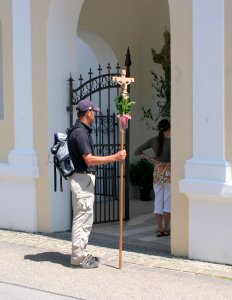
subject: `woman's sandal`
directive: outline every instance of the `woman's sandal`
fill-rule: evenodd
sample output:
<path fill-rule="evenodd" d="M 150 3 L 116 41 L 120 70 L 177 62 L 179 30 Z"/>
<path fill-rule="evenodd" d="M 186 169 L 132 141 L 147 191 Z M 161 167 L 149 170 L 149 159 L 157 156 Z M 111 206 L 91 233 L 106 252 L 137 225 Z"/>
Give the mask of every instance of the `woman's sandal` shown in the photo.
<path fill-rule="evenodd" d="M 162 237 L 164 235 L 163 231 L 157 230 L 156 233 L 156 237 Z"/>
<path fill-rule="evenodd" d="M 169 236 L 170 234 L 170 230 L 163 230 L 163 236 Z"/>

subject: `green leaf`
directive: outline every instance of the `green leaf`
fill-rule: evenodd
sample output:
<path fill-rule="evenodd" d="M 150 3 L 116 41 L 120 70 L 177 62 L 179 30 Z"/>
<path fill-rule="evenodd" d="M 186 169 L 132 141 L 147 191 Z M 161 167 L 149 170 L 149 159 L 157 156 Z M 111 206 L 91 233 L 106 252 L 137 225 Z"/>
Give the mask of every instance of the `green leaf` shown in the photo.
<path fill-rule="evenodd" d="M 136 102 L 130 101 L 129 97 L 128 99 L 126 99 L 121 96 L 119 96 L 114 99 L 116 107 L 117 113 L 121 115 L 126 114 L 127 114 L 131 113 L 131 109 L 135 103 Z"/>

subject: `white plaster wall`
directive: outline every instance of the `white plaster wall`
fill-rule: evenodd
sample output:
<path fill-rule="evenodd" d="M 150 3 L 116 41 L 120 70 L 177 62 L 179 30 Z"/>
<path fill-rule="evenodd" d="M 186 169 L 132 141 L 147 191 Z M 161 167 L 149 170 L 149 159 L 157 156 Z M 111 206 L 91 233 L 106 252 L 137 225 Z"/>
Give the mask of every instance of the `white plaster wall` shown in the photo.
<path fill-rule="evenodd" d="M 106 41 L 98 35 L 96 33 L 92 32 L 83 31 L 79 30 L 78 35 L 90 48 L 95 53 L 93 54 L 96 58 L 97 62 L 97 69 L 99 64 L 103 67 L 110 63 L 110 65 L 115 67 L 118 61 L 115 54 L 112 49 Z M 85 60 L 86 64 L 86 62 L 91 66 L 89 59 Z M 88 58 L 88 53 L 85 53 L 85 58 Z"/>
<path fill-rule="evenodd" d="M 189 208 L 189 258 L 221 263 L 231 263 L 232 236 L 229 232 L 231 227 L 232 203 L 230 198 L 221 198 L 219 199 L 213 196 L 208 197 L 198 196 L 192 198 L 190 195 Z"/>
<path fill-rule="evenodd" d="M 76 42 L 78 20 L 83 1 L 81 0 L 77 1 L 73 0 L 53 0 L 50 8 L 48 20 L 47 43 L 47 57 L 48 91 L 49 131 L 49 136 L 50 146 L 53 142 L 53 133 L 57 131 L 64 132 L 69 125 L 68 113 L 66 113 L 66 108 L 68 105 L 68 82 L 70 71 L 75 79 L 77 75 L 77 40 Z M 66 230 L 70 228 L 70 205 L 69 192 L 67 186 L 67 182 L 64 182 L 64 192 L 53 193 L 53 169 L 51 163 L 50 168 L 50 188 L 51 210 L 51 230 L 54 231 Z"/>
<path fill-rule="evenodd" d="M 85 81 L 88 77 L 88 73 L 91 66 L 92 72 L 95 72 L 98 68 L 99 63 L 93 51 L 81 38 L 77 37 L 77 68 L 78 76 L 80 73 Z M 77 82 L 73 83 L 76 84 L 76 83 Z"/>
<path fill-rule="evenodd" d="M 11 229 L 33 232 L 37 231 L 36 205 L 36 185 L 33 179 L 26 178 L 21 176 L 13 178 L 6 176 L 1 176 L 3 174 L 0 174 L 1 182 L 0 187 L 1 192 L 0 227 L 4 228 Z"/>
<path fill-rule="evenodd" d="M 100 74 L 104 74 L 108 73 L 107 67 L 109 62 L 111 68 L 111 72 L 116 72 L 116 67 L 118 62 L 115 54 L 109 44 L 98 35 L 92 32 L 82 31 L 78 31 L 78 35 L 82 39 L 78 41 L 77 57 L 78 68 L 77 66 L 78 76 L 73 86 L 77 87 L 79 83 L 78 79 L 79 77 L 79 73 L 82 74 L 83 82 L 89 79 L 88 73 L 91 67 L 92 77 L 97 77 L 99 73 L 98 69 L 100 64 L 102 70 Z M 101 91 L 101 111 L 103 114 L 106 113 L 108 106 L 108 89 Z M 115 106 L 113 100 L 116 97 L 117 93 L 116 89 L 112 89 L 110 92 L 111 100 L 112 98 L 111 109 L 111 113 L 115 112 Z M 97 93 L 92 95 L 92 100 L 98 107 L 99 103 L 99 94 Z M 74 118 L 76 115 L 74 112 Z"/>

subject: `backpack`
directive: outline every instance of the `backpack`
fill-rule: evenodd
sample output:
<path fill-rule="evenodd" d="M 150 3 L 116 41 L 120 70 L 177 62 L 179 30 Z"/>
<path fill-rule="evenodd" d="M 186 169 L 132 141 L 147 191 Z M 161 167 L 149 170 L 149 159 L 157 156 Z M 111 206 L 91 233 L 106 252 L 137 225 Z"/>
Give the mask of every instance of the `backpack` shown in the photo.
<path fill-rule="evenodd" d="M 67 141 L 69 135 L 75 128 L 74 126 L 72 129 L 68 129 L 66 130 L 66 134 L 64 133 L 60 133 L 58 132 L 54 133 L 54 143 L 50 150 L 53 156 L 54 170 L 54 191 L 57 191 L 57 170 L 59 171 L 60 177 L 60 191 L 63 191 L 62 180 L 63 177 L 66 181 L 75 171 L 75 169 L 70 156 L 69 153 Z"/>

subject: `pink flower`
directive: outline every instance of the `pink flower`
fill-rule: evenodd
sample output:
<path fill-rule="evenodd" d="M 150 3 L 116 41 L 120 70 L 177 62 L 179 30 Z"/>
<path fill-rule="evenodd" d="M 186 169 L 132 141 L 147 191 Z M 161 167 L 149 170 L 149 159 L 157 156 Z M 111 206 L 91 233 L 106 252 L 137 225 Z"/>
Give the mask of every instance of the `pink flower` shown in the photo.
<path fill-rule="evenodd" d="M 122 115 L 117 115 L 117 116 L 120 121 L 121 128 L 124 130 L 126 129 L 128 120 L 131 119 L 131 115 L 129 114 L 124 114 Z"/>

